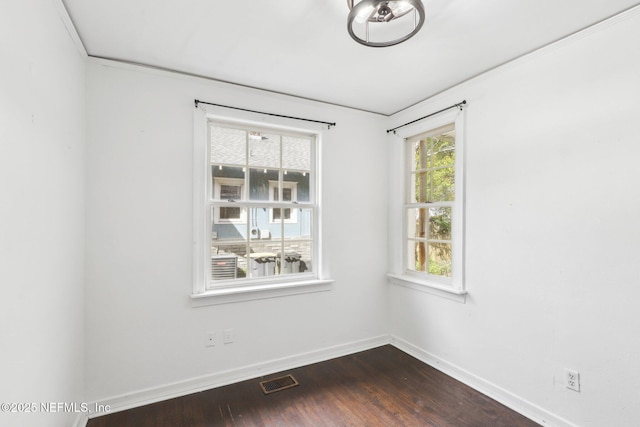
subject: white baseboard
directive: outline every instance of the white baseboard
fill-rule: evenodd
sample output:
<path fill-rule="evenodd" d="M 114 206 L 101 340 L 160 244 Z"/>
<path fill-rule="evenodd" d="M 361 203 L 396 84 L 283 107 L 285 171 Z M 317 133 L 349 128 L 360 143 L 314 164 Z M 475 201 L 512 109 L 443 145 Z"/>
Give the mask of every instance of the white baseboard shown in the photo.
<path fill-rule="evenodd" d="M 390 343 L 388 334 L 380 336 L 316 350 L 309 352 L 230 370 L 202 376 L 161 386 L 150 388 L 103 399 L 90 403 L 88 407 L 109 409 L 90 413 L 89 418 L 100 416 L 198 392 L 291 369 L 336 358 L 388 344 Z M 84 426 L 76 423 L 78 427 Z"/>
<path fill-rule="evenodd" d="M 390 344 L 425 363 L 467 385 L 513 410 L 534 421 L 544 426 L 555 427 L 577 427 L 576 425 L 498 386 L 463 369 L 440 358 L 397 337 L 393 336 L 390 339 Z"/>

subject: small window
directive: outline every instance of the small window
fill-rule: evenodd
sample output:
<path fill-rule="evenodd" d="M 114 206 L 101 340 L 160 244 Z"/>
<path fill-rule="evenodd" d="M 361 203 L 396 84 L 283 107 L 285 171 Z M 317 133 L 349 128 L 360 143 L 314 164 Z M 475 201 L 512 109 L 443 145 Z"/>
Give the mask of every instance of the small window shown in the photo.
<path fill-rule="evenodd" d="M 233 203 L 242 200 L 242 192 L 244 181 L 240 179 L 228 178 L 222 178 L 213 176 L 214 188 L 214 199 L 227 201 Z M 243 224 L 246 223 L 246 211 L 239 207 L 229 206 L 224 206 L 215 208 L 214 215 L 214 223 L 218 224 L 227 223 Z"/>
<path fill-rule="evenodd" d="M 281 187 L 278 186 L 278 182 L 274 181 L 270 181 L 270 189 L 271 201 L 280 201 L 279 188 L 281 188 L 282 194 L 282 201 L 297 203 L 297 182 L 289 181 L 283 181 Z M 274 223 L 280 221 L 281 219 L 286 223 L 293 223 L 297 222 L 297 209 L 285 208 L 283 209 L 272 209 L 271 212 L 270 222 Z"/>

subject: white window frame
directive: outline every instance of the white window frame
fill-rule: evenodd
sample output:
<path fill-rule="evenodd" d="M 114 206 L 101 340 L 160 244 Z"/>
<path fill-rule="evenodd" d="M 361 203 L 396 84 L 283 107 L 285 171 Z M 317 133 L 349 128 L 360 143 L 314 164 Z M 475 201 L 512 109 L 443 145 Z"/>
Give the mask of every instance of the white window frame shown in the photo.
<path fill-rule="evenodd" d="M 464 277 L 465 249 L 464 241 L 465 237 L 465 173 L 465 153 L 464 110 L 454 109 L 403 128 L 397 132 L 396 136 L 402 145 L 402 163 L 401 167 L 403 192 L 399 208 L 402 224 L 402 235 L 398 237 L 397 244 L 402 244 L 402 254 L 401 265 L 395 265 L 396 272 L 388 275 L 392 282 L 396 284 L 446 297 L 457 301 L 464 302 L 466 293 Z M 456 156 L 454 165 L 455 173 L 455 181 L 454 185 L 455 199 L 451 205 L 452 209 L 451 243 L 452 247 L 452 276 L 448 278 L 424 272 L 418 272 L 408 268 L 408 235 L 407 210 L 411 208 L 422 207 L 422 204 L 412 204 L 409 199 L 411 169 L 409 148 L 411 144 L 410 140 L 451 124 L 454 125 L 456 134 L 455 149 Z"/>
<path fill-rule="evenodd" d="M 219 110 L 207 108 L 201 104 L 194 110 L 194 138 L 193 233 L 193 289 L 191 295 L 193 307 L 240 302 L 250 300 L 326 291 L 331 290 L 333 281 L 329 279 L 323 265 L 321 200 L 321 173 L 320 148 L 324 130 L 305 129 L 293 126 L 291 121 L 286 119 L 274 119 L 274 123 L 257 122 L 219 114 Z M 258 129 L 277 132 L 283 135 L 292 134 L 306 134 L 314 137 L 310 186 L 310 202 L 267 202 L 272 205 L 276 203 L 293 210 L 311 208 L 313 213 L 312 242 L 312 255 L 313 267 L 312 272 L 271 276 L 262 278 L 238 279 L 214 288 L 209 287 L 212 228 L 214 219 L 211 214 L 212 177 L 210 168 L 209 139 L 209 127 L 211 122 L 236 127 Z M 245 200 L 240 207 L 265 206 L 265 201 L 250 202 Z M 248 188 L 245 181 L 242 193 L 247 197 Z"/>
<path fill-rule="evenodd" d="M 222 185 L 240 186 L 241 194 L 243 198 L 244 196 L 245 187 L 243 179 L 235 178 L 226 178 L 214 177 L 214 194 L 218 200 L 221 197 L 219 197 Z M 214 207 L 214 224 L 247 224 L 247 210 L 240 208 L 240 217 L 236 219 L 220 218 L 220 207 Z"/>

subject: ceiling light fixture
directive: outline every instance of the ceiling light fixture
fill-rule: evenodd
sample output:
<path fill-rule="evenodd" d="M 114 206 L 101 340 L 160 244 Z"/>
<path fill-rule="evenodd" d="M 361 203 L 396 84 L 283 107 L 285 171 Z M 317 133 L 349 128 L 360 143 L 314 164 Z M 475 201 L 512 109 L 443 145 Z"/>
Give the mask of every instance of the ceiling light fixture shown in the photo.
<path fill-rule="evenodd" d="M 402 43 L 416 34 L 424 24 L 425 16 L 424 8 L 420 0 L 346 0 L 350 11 L 348 18 L 348 31 L 351 37 L 357 42 L 370 47 L 386 47 Z"/>

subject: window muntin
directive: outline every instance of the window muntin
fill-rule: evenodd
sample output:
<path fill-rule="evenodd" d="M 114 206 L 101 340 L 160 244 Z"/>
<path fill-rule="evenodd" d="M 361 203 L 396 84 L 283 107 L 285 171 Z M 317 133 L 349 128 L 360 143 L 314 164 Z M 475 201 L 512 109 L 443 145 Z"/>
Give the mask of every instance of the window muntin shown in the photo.
<path fill-rule="evenodd" d="M 252 128 L 209 122 L 208 167 L 211 172 L 211 187 L 207 219 L 210 232 L 210 250 L 207 258 L 211 258 L 211 272 L 207 274 L 206 288 L 210 289 L 222 286 L 235 286 L 240 283 L 269 280 L 281 277 L 316 276 L 314 261 L 317 241 L 315 224 L 317 212 L 315 197 L 315 136 Z"/>
<path fill-rule="evenodd" d="M 406 272 L 420 275 L 446 283 L 452 283 L 452 276 L 455 262 L 454 251 L 462 249 L 454 246 L 453 233 L 454 215 L 460 204 L 456 204 L 456 131 L 453 123 L 407 139 L 407 159 L 408 181 L 405 203 L 405 263 Z"/>

